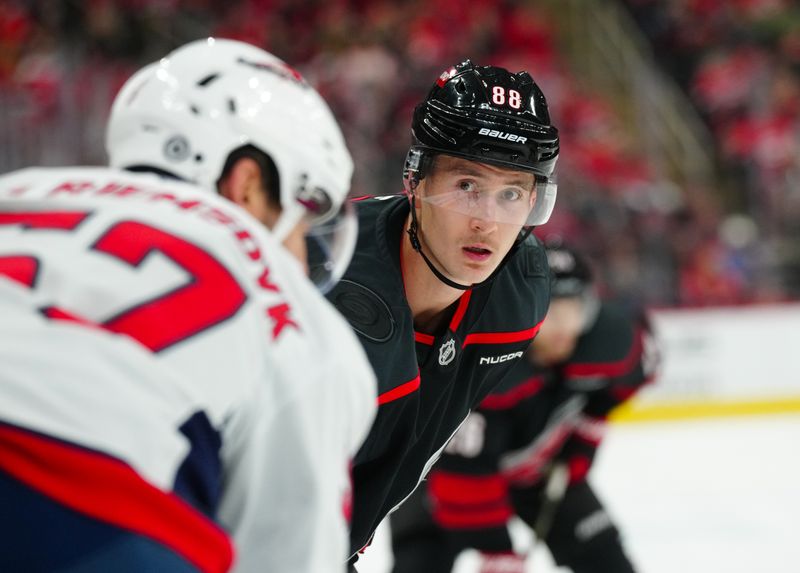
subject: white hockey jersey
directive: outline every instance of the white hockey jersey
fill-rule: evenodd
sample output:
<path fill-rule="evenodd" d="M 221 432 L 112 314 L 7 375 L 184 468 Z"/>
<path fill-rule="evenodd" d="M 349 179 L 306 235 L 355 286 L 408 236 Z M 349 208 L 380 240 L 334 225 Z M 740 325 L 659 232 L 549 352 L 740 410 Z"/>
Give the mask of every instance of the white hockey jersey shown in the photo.
<path fill-rule="evenodd" d="M 350 487 L 348 463 L 369 430 L 377 404 L 374 376 L 360 344 L 347 324 L 307 280 L 300 265 L 247 213 L 225 200 L 181 182 L 105 168 L 26 169 L 0 177 L 0 468 L 72 507 L 150 535 L 182 552 L 203 570 L 223 569 L 219 535 L 192 518 L 195 507 L 212 516 L 233 541 L 235 571 L 321 572 L 343 570 L 348 546 L 344 502 Z M 129 480 L 137 504 L 134 518 L 123 509 L 105 510 L 90 474 L 105 473 L 121 492 Z M 8 453 L 28 439 L 28 433 L 57 438 L 58 455 L 41 450 L 44 467 L 28 467 Z M 148 487 L 167 493 L 168 505 L 147 515 Z"/>

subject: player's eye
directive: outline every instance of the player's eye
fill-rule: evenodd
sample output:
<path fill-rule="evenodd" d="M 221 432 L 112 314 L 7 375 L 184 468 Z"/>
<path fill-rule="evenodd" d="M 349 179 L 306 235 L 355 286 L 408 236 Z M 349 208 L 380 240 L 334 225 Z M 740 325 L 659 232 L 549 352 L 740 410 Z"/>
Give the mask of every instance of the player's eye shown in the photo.
<path fill-rule="evenodd" d="M 478 189 L 474 181 L 468 180 L 462 180 L 458 182 L 458 189 L 467 193 L 477 193 Z"/>
<path fill-rule="evenodd" d="M 522 193 L 519 189 L 509 188 L 501 191 L 499 195 L 499 199 L 504 202 L 512 202 L 519 201 L 523 197 Z"/>

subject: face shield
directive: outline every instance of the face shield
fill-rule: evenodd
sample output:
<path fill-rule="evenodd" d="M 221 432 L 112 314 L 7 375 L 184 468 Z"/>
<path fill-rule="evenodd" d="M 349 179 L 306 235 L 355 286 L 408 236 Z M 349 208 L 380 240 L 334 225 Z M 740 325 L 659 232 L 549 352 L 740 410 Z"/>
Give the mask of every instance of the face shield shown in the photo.
<path fill-rule="evenodd" d="M 349 264 L 356 246 L 358 224 L 355 208 L 349 201 L 345 201 L 339 210 L 322 217 L 311 217 L 309 229 L 306 234 L 307 259 L 309 278 L 324 295 L 341 279 Z"/>
<path fill-rule="evenodd" d="M 444 209 L 473 219 L 520 227 L 543 225 L 549 219 L 556 201 L 557 187 L 555 177 L 547 178 L 537 175 L 533 187 L 522 180 L 518 183 L 498 185 L 484 181 L 479 177 L 474 178 L 456 173 L 442 176 L 436 175 L 437 183 L 418 196 L 421 201 L 438 209 Z M 443 184 L 438 184 L 441 179 Z"/>

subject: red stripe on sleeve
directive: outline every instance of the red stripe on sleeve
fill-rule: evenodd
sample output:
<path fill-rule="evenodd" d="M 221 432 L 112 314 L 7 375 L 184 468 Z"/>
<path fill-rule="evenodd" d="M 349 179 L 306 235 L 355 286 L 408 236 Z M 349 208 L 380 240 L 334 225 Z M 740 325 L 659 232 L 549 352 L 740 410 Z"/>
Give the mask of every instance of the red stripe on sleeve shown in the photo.
<path fill-rule="evenodd" d="M 0 468 L 10 475 L 67 507 L 96 519 L 128 530 L 162 543 L 207 573 L 221 573 L 229 570 L 233 560 L 233 547 L 226 533 L 211 521 L 174 494 L 162 491 L 146 481 L 128 465 L 117 459 L 15 428 L 0 425 Z"/>
<path fill-rule="evenodd" d="M 601 417 L 587 416 L 583 413 L 577 420 L 574 427 L 573 436 L 577 439 L 596 448 L 602 440 L 607 430 L 607 422 L 605 417 Z"/>
<path fill-rule="evenodd" d="M 420 375 L 418 374 L 415 378 L 408 382 L 404 383 L 397 387 L 378 396 L 378 404 L 379 406 L 396 400 L 412 393 L 418 389 L 420 385 Z"/>
<path fill-rule="evenodd" d="M 513 514 L 507 492 L 507 483 L 500 474 L 495 474 L 478 476 L 458 474 L 442 471 L 434 471 L 429 478 L 429 492 L 432 502 L 434 520 L 441 526 L 454 529 L 495 527 L 504 525 Z"/>
<path fill-rule="evenodd" d="M 469 511 L 467 512 L 455 510 L 451 508 L 436 508 L 434 511 L 434 519 L 442 527 L 453 529 L 464 529 L 475 528 L 480 529 L 505 525 L 513 514 L 510 506 L 502 506 L 493 508 Z"/>
<path fill-rule="evenodd" d="M 483 409 L 496 410 L 510 409 L 526 398 L 533 396 L 540 391 L 544 383 L 544 376 L 535 376 L 523 382 L 507 392 L 500 394 L 493 394 L 488 396 L 480 403 L 479 407 Z"/>
<path fill-rule="evenodd" d="M 542 322 L 527 330 L 512 332 L 486 333 L 475 333 L 467 335 L 462 346 L 465 347 L 470 344 L 498 344 L 518 342 L 528 340 L 532 340 L 538 332 L 541 326 Z"/>
<path fill-rule="evenodd" d="M 433 471 L 429 479 L 429 490 L 437 502 L 483 504 L 504 499 L 507 494 L 507 482 L 500 474 L 482 475 L 468 475 L 458 474 L 442 471 Z"/>
<path fill-rule="evenodd" d="M 610 390 L 613 397 L 621 403 L 627 400 L 635 394 L 639 390 L 639 386 L 632 387 L 624 386 L 613 386 Z"/>
<path fill-rule="evenodd" d="M 591 460 L 588 456 L 582 455 L 577 455 L 569 459 L 568 463 L 569 473 L 569 478 L 571 485 L 585 480 L 591 467 Z"/>
<path fill-rule="evenodd" d="M 630 373 L 638 365 L 642 349 L 642 334 L 639 330 L 635 335 L 635 340 L 626 356 L 620 360 L 611 362 L 584 363 L 572 364 L 567 365 L 564 369 L 565 376 L 570 377 L 593 376 L 606 376 L 610 377 L 621 376 Z"/>

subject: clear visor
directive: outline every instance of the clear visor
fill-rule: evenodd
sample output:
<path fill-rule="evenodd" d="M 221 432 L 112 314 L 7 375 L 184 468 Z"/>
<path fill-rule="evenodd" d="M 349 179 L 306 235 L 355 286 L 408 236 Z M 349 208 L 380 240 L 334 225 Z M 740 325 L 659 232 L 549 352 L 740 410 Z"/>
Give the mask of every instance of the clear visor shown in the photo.
<path fill-rule="evenodd" d="M 323 294 L 329 291 L 343 275 L 349 264 L 353 254 L 357 238 L 358 223 L 354 208 L 350 201 L 345 201 L 339 211 L 328 215 L 324 219 L 314 221 L 306 235 L 307 256 L 309 276 L 312 281 Z"/>
<path fill-rule="evenodd" d="M 489 188 L 478 182 L 461 183 L 456 189 L 437 190 L 432 193 L 423 193 L 419 198 L 424 202 L 436 208 L 446 209 L 472 218 L 504 224 L 519 226 L 536 226 L 546 223 L 552 213 L 557 193 L 557 184 L 554 178 L 546 179 L 542 178 L 537 180 L 532 191 L 519 186 Z"/>

